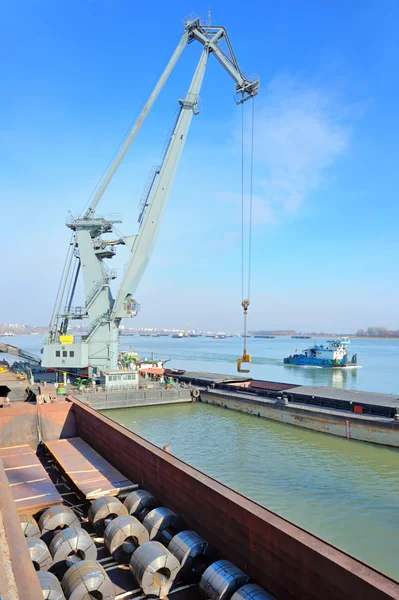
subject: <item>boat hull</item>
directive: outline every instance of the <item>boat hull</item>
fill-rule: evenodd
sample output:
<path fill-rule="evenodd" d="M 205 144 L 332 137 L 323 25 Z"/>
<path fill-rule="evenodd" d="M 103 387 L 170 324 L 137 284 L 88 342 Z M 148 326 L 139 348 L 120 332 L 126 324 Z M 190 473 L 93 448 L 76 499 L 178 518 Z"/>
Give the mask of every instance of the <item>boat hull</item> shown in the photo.
<path fill-rule="evenodd" d="M 357 366 L 356 362 L 350 362 L 345 358 L 341 360 L 330 359 L 326 358 L 318 358 L 306 357 L 302 355 L 296 355 L 284 358 L 284 364 L 289 365 L 303 366 L 307 366 L 325 368 L 344 368 Z"/>

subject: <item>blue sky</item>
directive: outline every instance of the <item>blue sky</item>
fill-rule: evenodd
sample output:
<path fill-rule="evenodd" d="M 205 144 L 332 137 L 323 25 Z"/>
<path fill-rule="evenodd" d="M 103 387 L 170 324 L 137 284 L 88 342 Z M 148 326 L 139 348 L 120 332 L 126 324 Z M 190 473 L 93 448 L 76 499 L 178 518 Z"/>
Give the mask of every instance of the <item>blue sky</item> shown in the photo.
<path fill-rule="evenodd" d="M 212 22 L 226 26 L 239 63 L 246 73 L 259 73 L 262 88 L 256 102 L 253 251 L 250 327 L 341 331 L 376 325 L 398 328 L 398 167 L 399 149 L 397 1 L 321 2 L 317 0 L 235 3 L 212 0 Z M 2 241 L 0 322 L 44 324 L 49 321 L 69 238 L 64 222 L 68 211 L 79 213 L 181 36 L 183 18 L 193 11 L 206 19 L 207 3 L 139 3 L 126 0 L 4 1 L 0 18 L 0 185 Z M 143 309 L 132 325 L 241 330 L 240 287 L 241 109 L 233 102 L 234 84 L 211 56 L 201 93 L 201 114 L 194 118 L 153 256 L 136 295 Z M 200 53 L 200 45 L 193 43 L 183 55 L 101 203 L 99 213 L 122 213 L 124 234 L 137 231 L 137 207 L 151 167 L 158 162 L 177 108 L 177 98 L 185 94 Z M 117 265 L 120 274 L 128 257 L 121 250 Z M 245 137 L 246 169 L 249 165 L 249 130 Z M 244 115 L 249 126 L 251 103 L 247 103 Z"/>

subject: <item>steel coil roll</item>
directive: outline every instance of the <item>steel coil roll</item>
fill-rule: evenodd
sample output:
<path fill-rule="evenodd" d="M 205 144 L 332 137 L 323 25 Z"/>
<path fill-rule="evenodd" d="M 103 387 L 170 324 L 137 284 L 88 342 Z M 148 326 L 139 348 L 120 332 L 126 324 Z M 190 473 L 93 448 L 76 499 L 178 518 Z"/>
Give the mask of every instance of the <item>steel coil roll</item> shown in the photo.
<path fill-rule="evenodd" d="M 159 506 L 157 498 L 147 491 L 140 489 L 132 492 L 125 498 L 124 503 L 127 509 L 129 514 L 137 518 L 142 521 L 148 513 L 153 509 Z"/>
<path fill-rule="evenodd" d="M 247 584 L 242 587 L 232 596 L 231 600 L 275 600 L 275 598 L 256 584 Z"/>
<path fill-rule="evenodd" d="M 86 560 L 75 564 L 67 570 L 62 580 L 62 587 L 67 600 L 88 600 L 92 598 L 98 598 L 102 600 L 114 600 L 116 594 L 114 585 L 111 581 L 103 568 L 97 562 Z"/>
<path fill-rule="evenodd" d="M 149 541 L 149 534 L 147 530 L 141 522 L 131 515 L 118 517 L 109 523 L 104 533 L 104 541 L 105 545 L 117 562 L 128 564 L 132 553 L 142 544 Z"/>
<path fill-rule="evenodd" d="M 53 562 L 51 555 L 47 546 L 45 542 L 39 538 L 31 537 L 33 538 L 26 538 L 27 543 L 31 559 L 36 571 L 46 571 L 52 566 Z"/>
<path fill-rule="evenodd" d="M 127 509 L 118 498 L 111 496 L 105 496 L 98 499 L 93 502 L 88 512 L 88 518 L 93 527 L 98 534 L 102 535 L 110 522 L 117 517 L 127 515 L 128 513 Z"/>
<path fill-rule="evenodd" d="M 181 567 L 179 576 L 184 579 L 192 583 L 199 581 L 202 574 L 212 561 L 211 557 L 213 553 L 207 541 L 193 531 L 183 530 L 173 537 L 168 546 L 168 550 L 179 560 Z"/>
<path fill-rule="evenodd" d="M 56 534 L 50 544 L 49 548 L 55 564 L 64 561 L 70 566 L 74 563 L 84 560 L 96 560 L 97 556 L 97 549 L 91 537 L 86 531 L 79 527 L 65 529 Z"/>
<path fill-rule="evenodd" d="M 56 576 L 49 572 L 42 572 L 38 571 L 37 574 L 42 591 L 44 600 L 66 600 L 64 595 L 60 584 Z"/>
<path fill-rule="evenodd" d="M 207 600 L 230 600 L 232 596 L 235 592 L 249 581 L 249 577 L 231 562 L 227 560 L 219 560 L 208 567 L 203 574 L 200 581 L 200 590 Z"/>
<path fill-rule="evenodd" d="M 180 568 L 180 564 L 176 557 L 163 546 L 160 542 L 150 541 L 139 547 L 132 555 L 129 566 L 134 576 L 145 595 L 154 596 L 160 598 L 164 598 L 170 590 L 175 580 Z"/>
<path fill-rule="evenodd" d="M 39 526 L 41 530 L 42 536 L 48 532 L 70 527 L 80 527 L 80 522 L 78 518 L 71 508 L 61 505 L 51 507 L 44 512 L 39 519 Z"/>
<path fill-rule="evenodd" d="M 24 533 L 25 537 L 41 537 L 41 532 L 37 522 L 32 515 L 19 515 L 20 520 L 22 529 Z"/>
<path fill-rule="evenodd" d="M 150 540 L 155 541 L 161 541 L 164 543 L 169 543 L 174 535 L 178 532 L 182 525 L 181 519 L 176 513 L 165 507 L 158 507 L 149 512 L 142 523 L 148 531 Z"/>

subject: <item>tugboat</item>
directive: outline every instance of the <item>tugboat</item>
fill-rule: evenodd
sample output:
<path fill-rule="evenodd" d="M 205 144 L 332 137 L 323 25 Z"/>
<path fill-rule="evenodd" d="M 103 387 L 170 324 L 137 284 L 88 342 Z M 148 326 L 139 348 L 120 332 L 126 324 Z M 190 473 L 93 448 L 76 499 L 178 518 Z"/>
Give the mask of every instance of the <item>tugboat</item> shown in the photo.
<path fill-rule="evenodd" d="M 328 340 L 325 345 L 320 345 L 316 344 L 309 349 L 303 350 L 301 354 L 294 353 L 294 354 L 284 358 L 284 364 L 302 366 L 308 366 L 326 368 L 334 368 L 357 367 L 357 354 L 352 355 L 350 361 L 347 350 L 347 346 L 351 341 L 347 338 L 336 339 Z"/>

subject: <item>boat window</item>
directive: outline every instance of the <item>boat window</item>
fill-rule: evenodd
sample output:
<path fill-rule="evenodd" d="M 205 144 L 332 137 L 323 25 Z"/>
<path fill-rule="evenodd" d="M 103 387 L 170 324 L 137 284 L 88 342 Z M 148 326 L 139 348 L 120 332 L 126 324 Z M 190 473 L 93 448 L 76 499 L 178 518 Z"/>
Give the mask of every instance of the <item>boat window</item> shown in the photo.
<path fill-rule="evenodd" d="M 74 351 L 70 351 L 69 355 L 71 356 L 69 357 L 74 357 Z"/>
<path fill-rule="evenodd" d="M 56 357 L 60 357 L 60 351 L 59 350 L 55 352 Z"/>
<path fill-rule="evenodd" d="M 67 351 L 63 351 L 62 355 L 63 357 L 67 357 Z"/>

